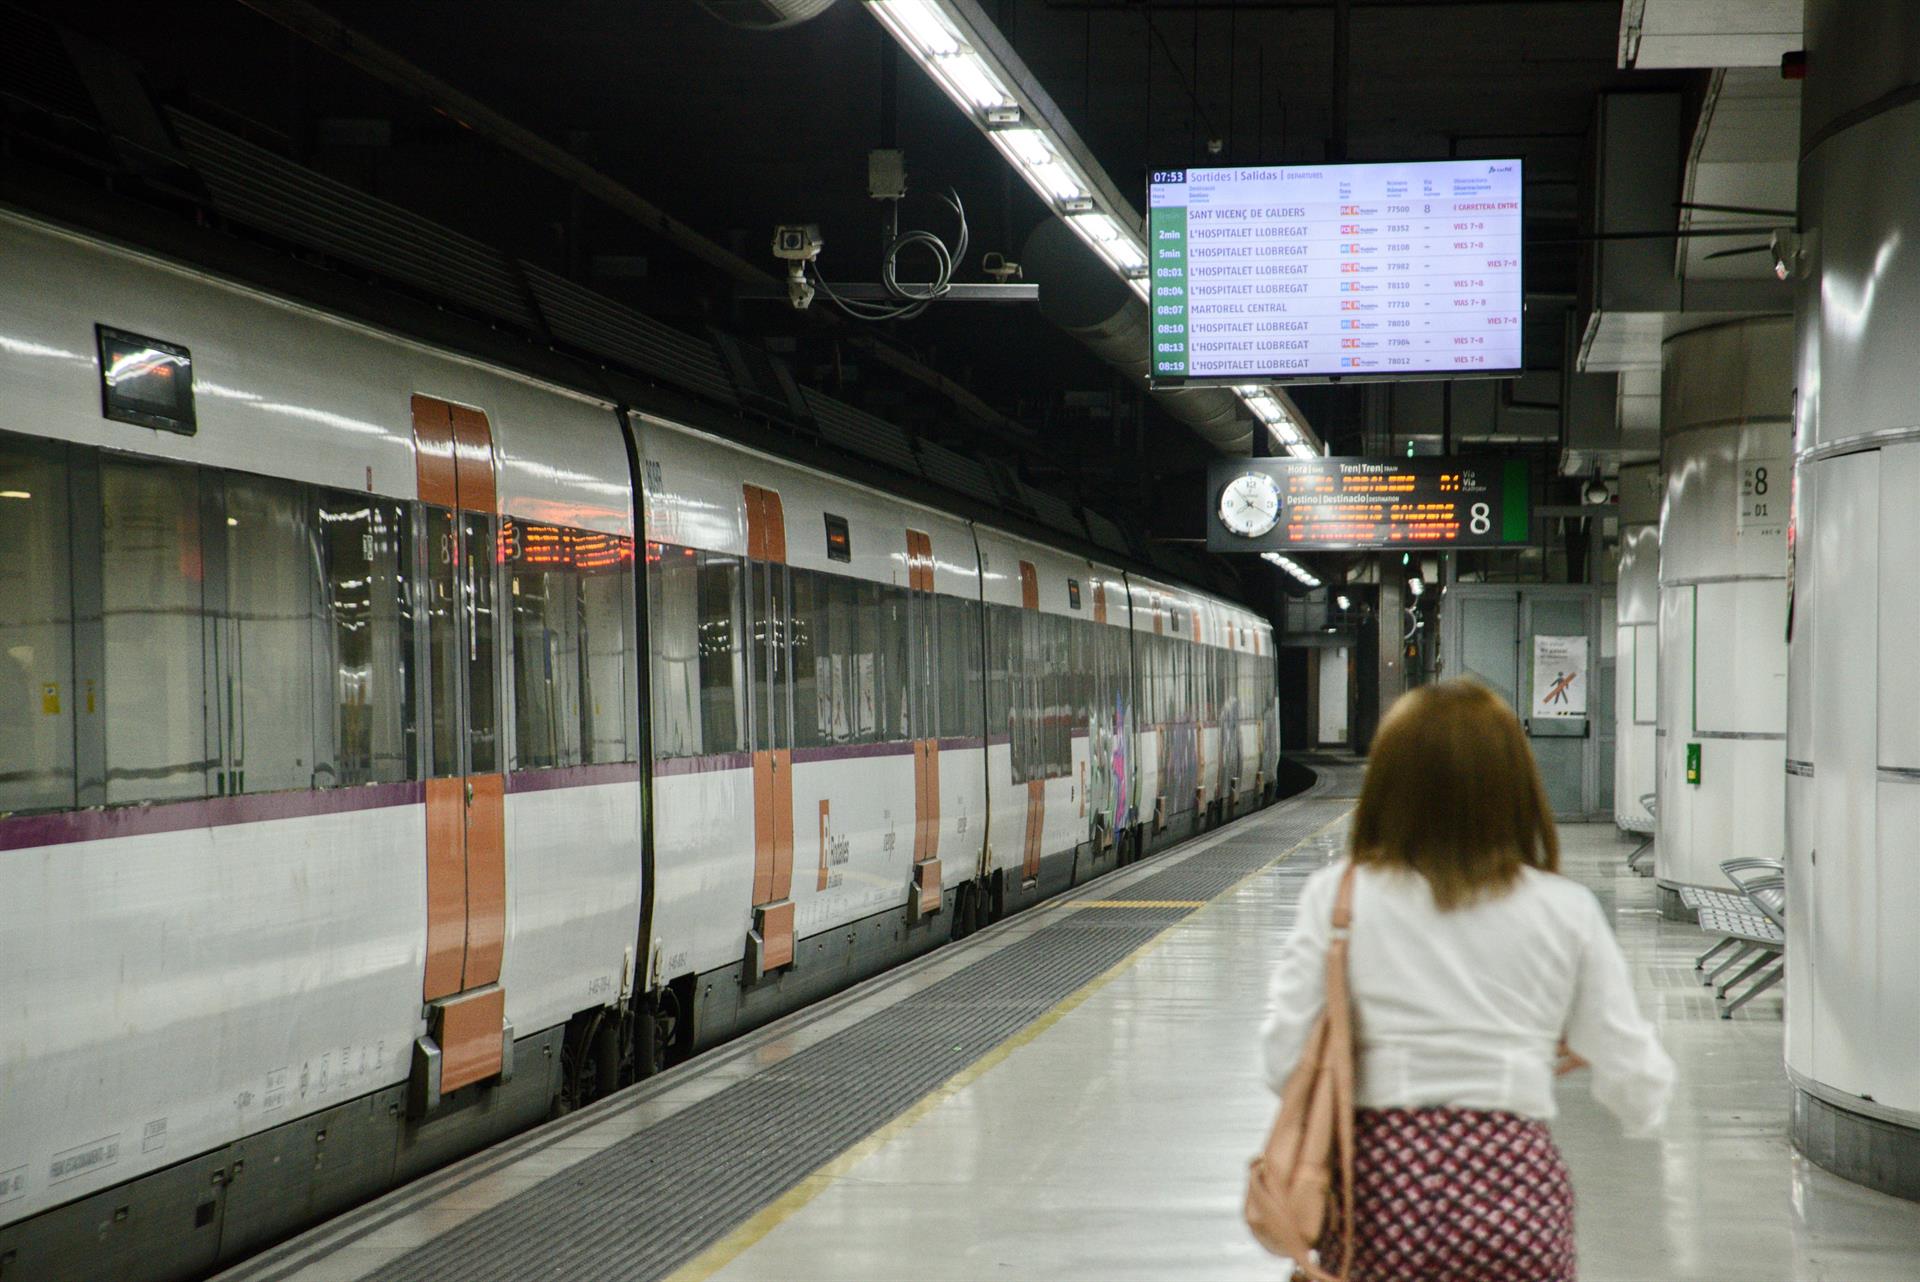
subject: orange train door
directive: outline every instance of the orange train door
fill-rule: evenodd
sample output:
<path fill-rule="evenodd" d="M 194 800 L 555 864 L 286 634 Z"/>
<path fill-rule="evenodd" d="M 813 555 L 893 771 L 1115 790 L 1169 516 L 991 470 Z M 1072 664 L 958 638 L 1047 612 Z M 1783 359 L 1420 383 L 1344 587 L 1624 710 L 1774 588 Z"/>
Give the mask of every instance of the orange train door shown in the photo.
<path fill-rule="evenodd" d="M 1022 674 L 1026 696 L 1025 721 L 1029 739 L 1028 761 L 1036 763 L 1040 760 L 1042 721 L 1046 706 L 1041 694 L 1044 674 L 1039 669 L 1042 650 L 1035 625 L 1039 609 L 1039 589 L 1036 566 L 1031 562 L 1022 559 L 1019 563 L 1022 592 L 1022 632 L 1028 644 L 1021 648 L 1030 670 Z M 1045 820 L 1045 778 L 1037 777 L 1027 782 L 1028 804 L 1023 855 L 1023 881 L 1029 884 L 1037 882 L 1040 872 Z"/>
<path fill-rule="evenodd" d="M 498 665 L 501 627 L 497 597 L 497 505 L 491 432 L 484 413 L 417 394 L 412 400 L 420 498 L 425 512 L 428 670 L 426 818 L 427 942 L 422 994 L 429 1009 L 429 1035 L 415 1054 L 416 1108 L 431 1107 L 441 1095 L 502 1073 L 506 1030 L 500 977 L 505 928 L 504 794 Z"/>
<path fill-rule="evenodd" d="M 744 484 L 748 542 L 747 590 L 752 690 L 751 732 L 755 847 L 752 918 L 743 978 L 750 981 L 793 962 L 795 913 L 791 895 L 794 837 L 792 766 L 793 728 L 790 667 L 791 599 L 783 505 L 777 493 L 759 486 Z"/>
<path fill-rule="evenodd" d="M 909 728 L 914 756 L 915 808 L 913 870 L 914 915 L 936 913 L 941 904 L 939 741 L 937 731 L 939 658 L 934 641 L 936 608 L 934 562 L 929 535 L 908 528 L 906 535 L 909 588 L 908 613 L 909 647 Z"/>

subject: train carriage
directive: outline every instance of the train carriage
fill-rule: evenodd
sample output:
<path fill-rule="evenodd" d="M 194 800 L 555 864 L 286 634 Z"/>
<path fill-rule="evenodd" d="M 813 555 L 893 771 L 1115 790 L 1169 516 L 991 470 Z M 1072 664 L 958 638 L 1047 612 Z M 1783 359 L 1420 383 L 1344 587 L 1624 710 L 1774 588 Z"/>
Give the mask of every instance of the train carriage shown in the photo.
<path fill-rule="evenodd" d="M 979 580 L 973 531 L 966 522 L 651 418 L 634 416 L 646 490 L 656 895 L 652 968 L 657 981 L 695 997 L 700 1044 L 939 942 L 944 908 L 971 911 L 972 882 L 981 875 L 986 823 Z"/>
<path fill-rule="evenodd" d="M 1195 830 L 1235 799 L 1270 794 L 1278 749 L 1270 631 L 1237 607 L 730 442 L 655 414 L 366 326 L 155 256 L 0 211 L 0 257 L 33 266 L 0 284 L 0 547 L 0 1050 L 0 1260 L 27 1277 L 190 1277 L 425 1170 Z"/>

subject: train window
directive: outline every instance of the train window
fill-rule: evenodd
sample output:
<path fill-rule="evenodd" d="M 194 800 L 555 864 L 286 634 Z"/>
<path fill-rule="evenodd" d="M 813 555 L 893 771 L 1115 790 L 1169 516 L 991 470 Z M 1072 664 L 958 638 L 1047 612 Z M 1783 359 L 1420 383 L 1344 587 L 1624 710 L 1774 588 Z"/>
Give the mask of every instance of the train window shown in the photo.
<path fill-rule="evenodd" d="M 1143 676 L 1142 681 L 1145 716 L 1148 723 L 1157 725 L 1166 722 L 1166 708 L 1164 673 L 1167 641 L 1163 636 L 1157 635 L 1150 638 L 1142 637 Z"/>
<path fill-rule="evenodd" d="M 701 661 L 700 576 L 693 549 L 671 545 L 649 544 L 646 569 L 650 660 L 649 696 L 652 715 L 652 748 L 657 757 L 681 757 L 701 755 Z"/>
<path fill-rule="evenodd" d="M 218 794 L 282 791 L 313 786 L 315 779 L 315 648 L 319 591 L 317 563 L 308 534 L 308 502 L 297 483 L 228 473 L 217 482 L 223 491 L 225 522 L 223 550 L 225 605 L 212 632 L 218 694 L 213 704 L 218 761 L 214 791 Z"/>
<path fill-rule="evenodd" d="M 745 748 L 746 632 L 742 620 L 742 562 L 738 557 L 655 543 L 648 546 L 649 635 L 653 753 L 657 758 L 731 754 Z"/>
<path fill-rule="evenodd" d="M 870 582 L 851 584 L 855 596 L 858 636 L 853 650 L 854 722 L 854 739 L 862 744 L 883 738 L 889 704 L 885 670 L 887 649 L 881 596 L 878 585 Z"/>
<path fill-rule="evenodd" d="M 1075 728 L 1086 729 L 1092 714 L 1092 699 L 1098 673 L 1099 658 L 1097 651 L 1099 634 L 1093 629 L 1099 625 L 1077 623 L 1070 630 L 1072 653 L 1070 672 L 1073 683 L 1072 712 Z"/>
<path fill-rule="evenodd" d="M 1048 616 L 1048 641 L 1047 674 L 1051 687 L 1048 693 L 1047 722 L 1047 766 L 1049 777 L 1069 773 L 1071 732 L 1069 707 L 1072 672 L 1068 649 L 1069 620 L 1059 616 Z"/>
<path fill-rule="evenodd" d="M 799 747 L 820 747 L 829 742 L 831 663 L 824 634 L 828 576 L 796 568 L 791 571 L 792 591 L 791 652 L 793 679 L 794 746 Z"/>
<path fill-rule="evenodd" d="M 1008 669 L 1010 757 L 1013 780 L 1017 783 L 1036 778 L 1035 759 L 1038 753 L 1036 734 L 1037 703 L 1035 661 L 1037 650 L 1035 611 L 1024 609 L 1010 613 L 1008 620 L 1009 644 Z"/>
<path fill-rule="evenodd" d="M 117 803 L 205 796 L 210 764 L 207 739 L 202 600 L 201 488 L 199 472 L 192 467 L 112 460 L 101 463 L 101 621 L 106 802 Z"/>
<path fill-rule="evenodd" d="M 101 372 L 103 416 L 111 420 L 189 435 L 197 431 L 193 398 L 191 357 L 187 348 L 100 325 L 96 327 Z"/>
<path fill-rule="evenodd" d="M 947 737 L 979 737 L 983 707 L 979 683 L 981 679 L 981 639 L 978 602 L 959 597 L 936 595 L 940 733 Z"/>
<path fill-rule="evenodd" d="M 406 506 L 352 493 L 321 491 L 314 500 L 314 533 L 319 548 L 322 580 L 323 649 L 317 659 L 323 709 L 315 777 L 320 784 L 347 785 L 408 780 L 414 776 L 417 753 L 417 707 L 412 679 L 414 630 L 408 582 L 412 568 L 410 525 Z"/>
<path fill-rule="evenodd" d="M 495 572 L 497 540 L 494 517 L 464 511 L 460 517 L 465 570 L 462 586 L 467 623 L 466 655 L 468 772 L 489 773 L 502 769 L 499 736 L 498 658 L 500 651 L 500 623 Z"/>
<path fill-rule="evenodd" d="M 858 718 L 855 706 L 856 631 L 857 605 L 854 581 L 837 576 L 806 573 L 806 597 L 796 596 L 796 627 L 804 620 L 810 631 L 809 655 L 812 661 L 810 720 L 801 722 L 803 711 L 800 699 L 796 697 L 797 742 L 812 746 L 847 743 L 854 740 Z M 796 666 L 802 657 L 796 652 Z"/>
<path fill-rule="evenodd" d="M 1150 718 L 1155 724 L 1165 724 L 1170 718 L 1170 709 L 1168 699 L 1168 667 L 1170 659 L 1170 641 L 1162 635 L 1155 635 L 1149 647 L 1151 663 L 1150 674 L 1151 695 Z"/>
<path fill-rule="evenodd" d="M 701 551 L 695 558 L 698 566 L 698 635 L 700 719 L 704 752 L 719 754 L 741 751 L 745 744 L 745 674 L 741 619 L 741 560 L 735 556 Z"/>
<path fill-rule="evenodd" d="M 426 549 L 427 633 L 429 673 L 430 745 L 429 776 L 446 777 L 461 773 L 457 692 L 460 684 L 460 654 L 457 620 L 462 607 L 459 576 L 460 546 L 454 512 L 431 505 L 425 508 Z"/>
<path fill-rule="evenodd" d="M 1004 735 L 1011 736 L 1011 704 L 1010 671 L 1013 649 L 1015 613 L 1011 608 L 997 604 L 987 604 L 983 606 L 986 614 L 987 718 L 986 733 L 990 741 Z"/>
<path fill-rule="evenodd" d="M 877 690 L 879 698 L 875 734 L 879 741 L 904 741 L 913 734 L 909 712 L 911 680 L 910 662 L 909 591 L 894 586 L 869 583 L 877 621 L 876 649 L 878 658 Z"/>
<path fill-rule="evenodd" d="M 624 607 L 631 543 L 626 539 L 606 534 L 508 520 L 503 529 L 503 545 L 509 567 L 513 641 L 511 671 L 514 691 L 516 764 L 520 769 L 627 760 L 625 721 Z"/>
<path fill-rule="evenodd" d="M 580 574 L 569 553 L 571 530 L 508 520 L 503 527 L 503 540 L 508 558 L 512 648 L 511 669 L 515 730 L 515 767 L 521 769 L 573 766 L 582 760 L 582 726 L 590 720 L 583 680 L 587 649 Z"/>
<path fill-rule="evenodd" d="M 793 576 L 793 635 L 795 744 L 802 747 L 901 740 L 908 736 L 909 595 L 905 590 L 848 577 L 795 570 Z"/>
<path fill-rule="evenodd" d="M 624 537 L 582 533 L 576 535 L 576 567 L 578 574 L 581 642 L 580 753 L 582 762 L 598 764 L 631 761 L 633 757 L 625 708 L 633 701 L 627 669 L 627 619 L 631 617 L 632 540 Z"/>
<path fill-rule="evenodd" d="M 60 808 L 75 805 L 73 725 L 88 700 L 75 689 L 72 623 L 71 542 L 68 508 L 68 478 L 64 447 L 0 438 L 0 547 L 7 549 L 0 561 L 0 668 L 7 676 L 0 694 L 0 812 Z"/>

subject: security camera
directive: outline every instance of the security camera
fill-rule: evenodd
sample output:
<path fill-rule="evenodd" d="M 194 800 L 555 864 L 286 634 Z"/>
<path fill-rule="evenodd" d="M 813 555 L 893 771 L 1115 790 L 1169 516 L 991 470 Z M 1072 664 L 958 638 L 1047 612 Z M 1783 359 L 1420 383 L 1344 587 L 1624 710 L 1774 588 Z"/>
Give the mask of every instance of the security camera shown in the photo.
<path fill-rule="evenodd" d="M 816 260 L 824 247 L 824 242 L 817 224 L 782 224 L 776 226 L 772 243 L 772 253 L 787 264 L 787 285 L 790 304 L 796 310 L 805 310 L 816 295 L 813 286 L 806 278 L 806 264 Z"/>
<path fill-rule="evenodd" d="M 772 251 L 776 257 L 789 262 L 810 262 L 818 257 L 825 245 L 817 224 L 784 224 L 776 227 L 773 240 Z"/>

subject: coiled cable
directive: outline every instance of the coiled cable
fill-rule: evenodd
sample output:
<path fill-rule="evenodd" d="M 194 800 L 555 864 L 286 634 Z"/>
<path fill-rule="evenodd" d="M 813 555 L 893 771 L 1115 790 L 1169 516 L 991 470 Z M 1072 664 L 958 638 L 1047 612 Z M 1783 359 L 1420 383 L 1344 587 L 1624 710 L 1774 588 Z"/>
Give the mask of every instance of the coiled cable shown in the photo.
<path fill-rule="evenodd" d="M 956 190 L 937 196 L 955 212 L 959 224 L 956 242 L 951 248 L 934 232 L 920 229 L 898 232 L 891 237 L 881 259 L 881 284 L 892 301 L 871 301 L 847 298 L 838 293 L 814 262 L 812 271 L 823 293 L 846 314 L 860 320 L 877 322 L 912 319 L 924 313 L 931 304 L 950 292 L 955 265 L 964 262 L 970 236 L 963 203 Z M 934 274 L 931 280 L 902 282 L 897 274 L 901 253 L 910 248 L 922 249 L 933 260 Z M 897 226 L 897 201 L 894 216 Z"/>

